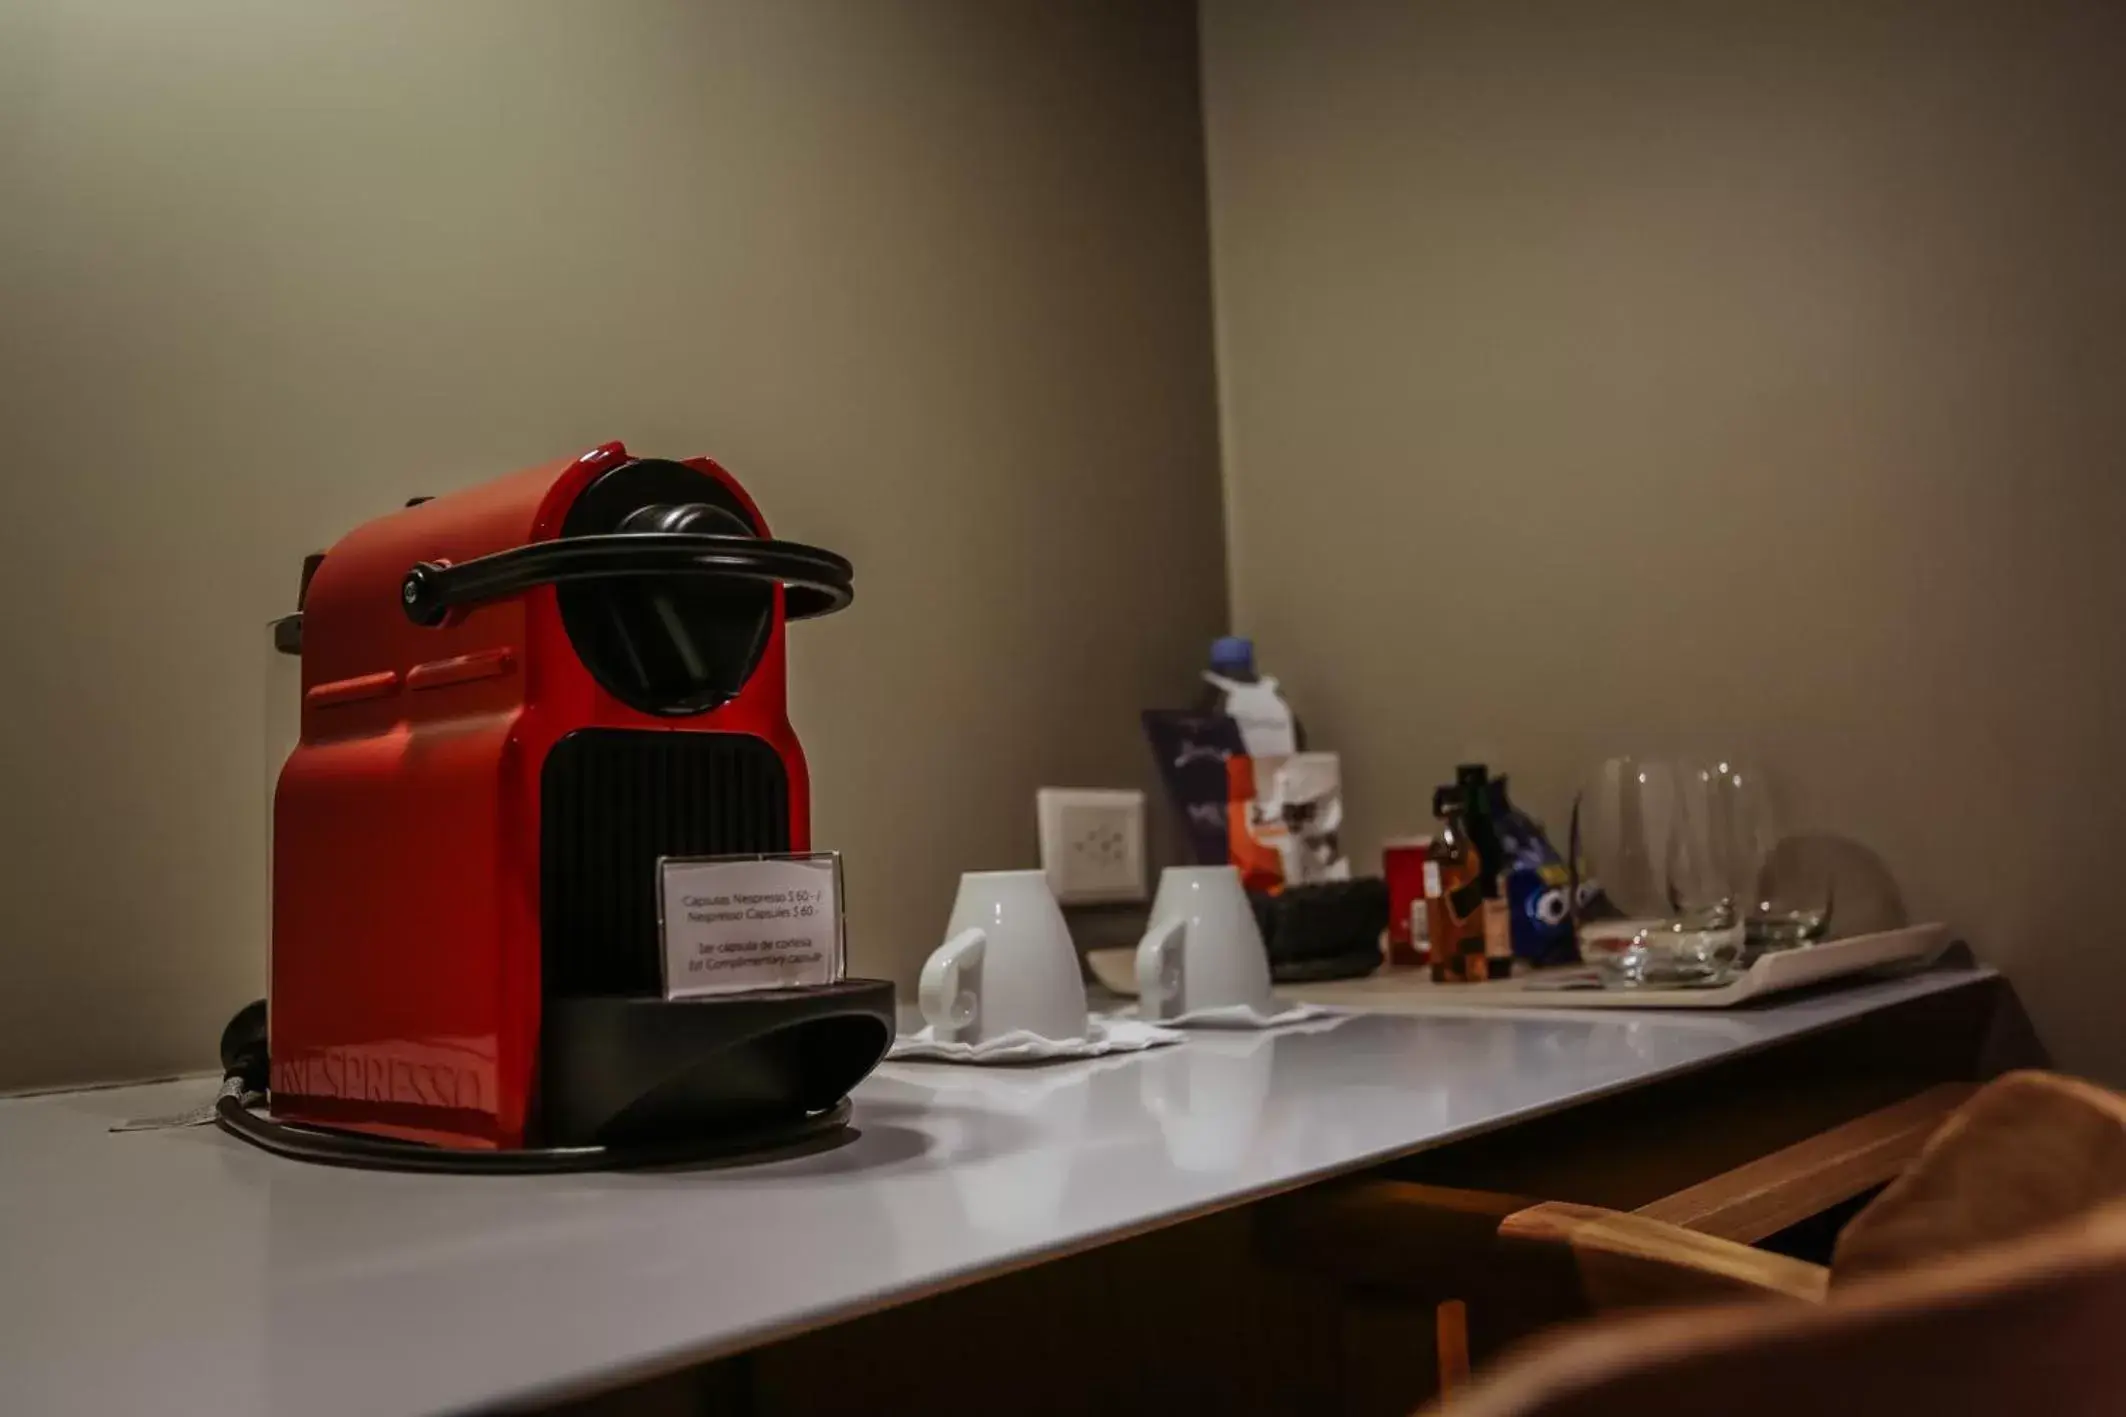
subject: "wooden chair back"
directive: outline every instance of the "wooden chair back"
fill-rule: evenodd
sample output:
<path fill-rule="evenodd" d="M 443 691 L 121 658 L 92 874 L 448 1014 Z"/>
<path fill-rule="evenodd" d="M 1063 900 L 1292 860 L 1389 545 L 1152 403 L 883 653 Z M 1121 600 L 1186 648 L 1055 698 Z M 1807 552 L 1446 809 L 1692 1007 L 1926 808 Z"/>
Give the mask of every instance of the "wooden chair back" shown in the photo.
<path fill-rule="evenodd" d="M 1831 1277 L 1832 1292 L 1855 1282 L 2027 1237 L 2126 1197 L 2126 1098 L 2089 1083 L 2048 1072 L 2009 1073 L 1983 1087 L 1941 1125 L 1901 1175 L 1843 1229 L 1834 1254 Z"/>
<path fill-rule="evenodd" d="M 2126 1407 L 2126 1203 L 2116 1203 L 2019 1241 L 1869 1281 L 1857 1281 L 1822 1305 L 1745 1303 L 1600 1322 L 1543 1342 L 1446 1402 L 1448 1417 L 1677 1417 L 1714 1411 L 1730 1417 L 1790 1417 L 1799 1412 L 1917 1412 L 1939 1417 L 2043 1412 L 2058 1417 L 2101 1417 Z"/>

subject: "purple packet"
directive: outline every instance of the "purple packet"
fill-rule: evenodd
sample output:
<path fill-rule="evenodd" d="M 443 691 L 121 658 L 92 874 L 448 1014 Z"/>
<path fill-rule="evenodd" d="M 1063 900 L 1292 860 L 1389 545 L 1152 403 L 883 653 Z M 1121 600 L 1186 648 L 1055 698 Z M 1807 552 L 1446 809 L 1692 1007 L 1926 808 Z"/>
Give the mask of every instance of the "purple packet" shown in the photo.
<path fill-rule="evenodd" d="M 1144 728 L 1169 796 L 1184 827 L 1193 861 L 1204 866 L 1229 863 L 1227 760 L 1245 754 L 1238 723 L 1225 715 L 1177 710 L 1146 710 L 1141 714 Z"/>

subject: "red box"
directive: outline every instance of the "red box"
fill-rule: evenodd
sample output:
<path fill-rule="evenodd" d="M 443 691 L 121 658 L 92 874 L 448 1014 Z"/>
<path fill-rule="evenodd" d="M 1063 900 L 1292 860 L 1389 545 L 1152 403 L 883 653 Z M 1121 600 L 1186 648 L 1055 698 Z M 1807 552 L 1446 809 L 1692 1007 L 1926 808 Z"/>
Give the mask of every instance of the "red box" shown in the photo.
<path fill-rule="evenodd" d="M 1388 964 L 1417 967 L 1428 959 L 1422 928 L 1425 895 L 1424 868 L 1432 842 L 1430 835 L 1393 839 L 1383 844 L 1383 874 L 1389 894 Z M 1420 927 L 1413 930 L 1413 919 Z"/>

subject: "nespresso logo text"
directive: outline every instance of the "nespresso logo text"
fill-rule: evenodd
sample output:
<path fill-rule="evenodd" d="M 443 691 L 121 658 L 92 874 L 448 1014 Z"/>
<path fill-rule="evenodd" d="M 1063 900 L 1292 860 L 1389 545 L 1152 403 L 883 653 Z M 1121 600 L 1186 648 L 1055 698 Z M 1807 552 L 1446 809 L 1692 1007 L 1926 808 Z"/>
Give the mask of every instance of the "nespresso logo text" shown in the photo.
<path fill-rule="evenodd" d="M 271 1066 L 272 1090 L 304 1095 L 438 1107 L 489 1110 L 482 1097 L 480 1072 L 461 1064 L 422 1061 L 361 1050 L 336 1048 L 285 1062 L 276 1059 Z"/>

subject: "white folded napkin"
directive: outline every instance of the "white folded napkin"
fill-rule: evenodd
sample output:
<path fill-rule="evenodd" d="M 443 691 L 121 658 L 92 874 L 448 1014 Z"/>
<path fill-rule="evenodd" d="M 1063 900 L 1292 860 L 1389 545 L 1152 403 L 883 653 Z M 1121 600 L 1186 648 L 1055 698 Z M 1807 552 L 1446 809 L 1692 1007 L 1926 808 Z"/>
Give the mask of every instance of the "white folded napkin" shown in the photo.
<path fill-rule="evenodd" d="M 1096 1016 L 1089 1018 L 1086 1036 L 1072 1039 L 1050 1039 L 1025 1030 L 1015 1031 L 976 1043 L 937 1039 L 931 1026 L 895 1039 L 887 1056 L 892 1061 L 928 1060 L 974 1064 L 1006 1064 L 1093 1057 L 1141 1050 L 1182 1041 L 1183 1035 L 1172 1029 L 1136 1020 Z"/>
<path fill-rule="evenodd" d="M 1272 1028 L 1310 1020 L 1340 1015 L 1346 1011 L 1335 1007 L 1308 1003 L 1297 1003 L 1266 1010 L 1252 1005 L 1240 1004 L 1190 1010 L 1172 1018 L 1159 1019 L 1154 1027 L 1246 1030 Z M 1135 1019 L 1140 1009 L 1134 1008 L 1116 1016 Z"/>

